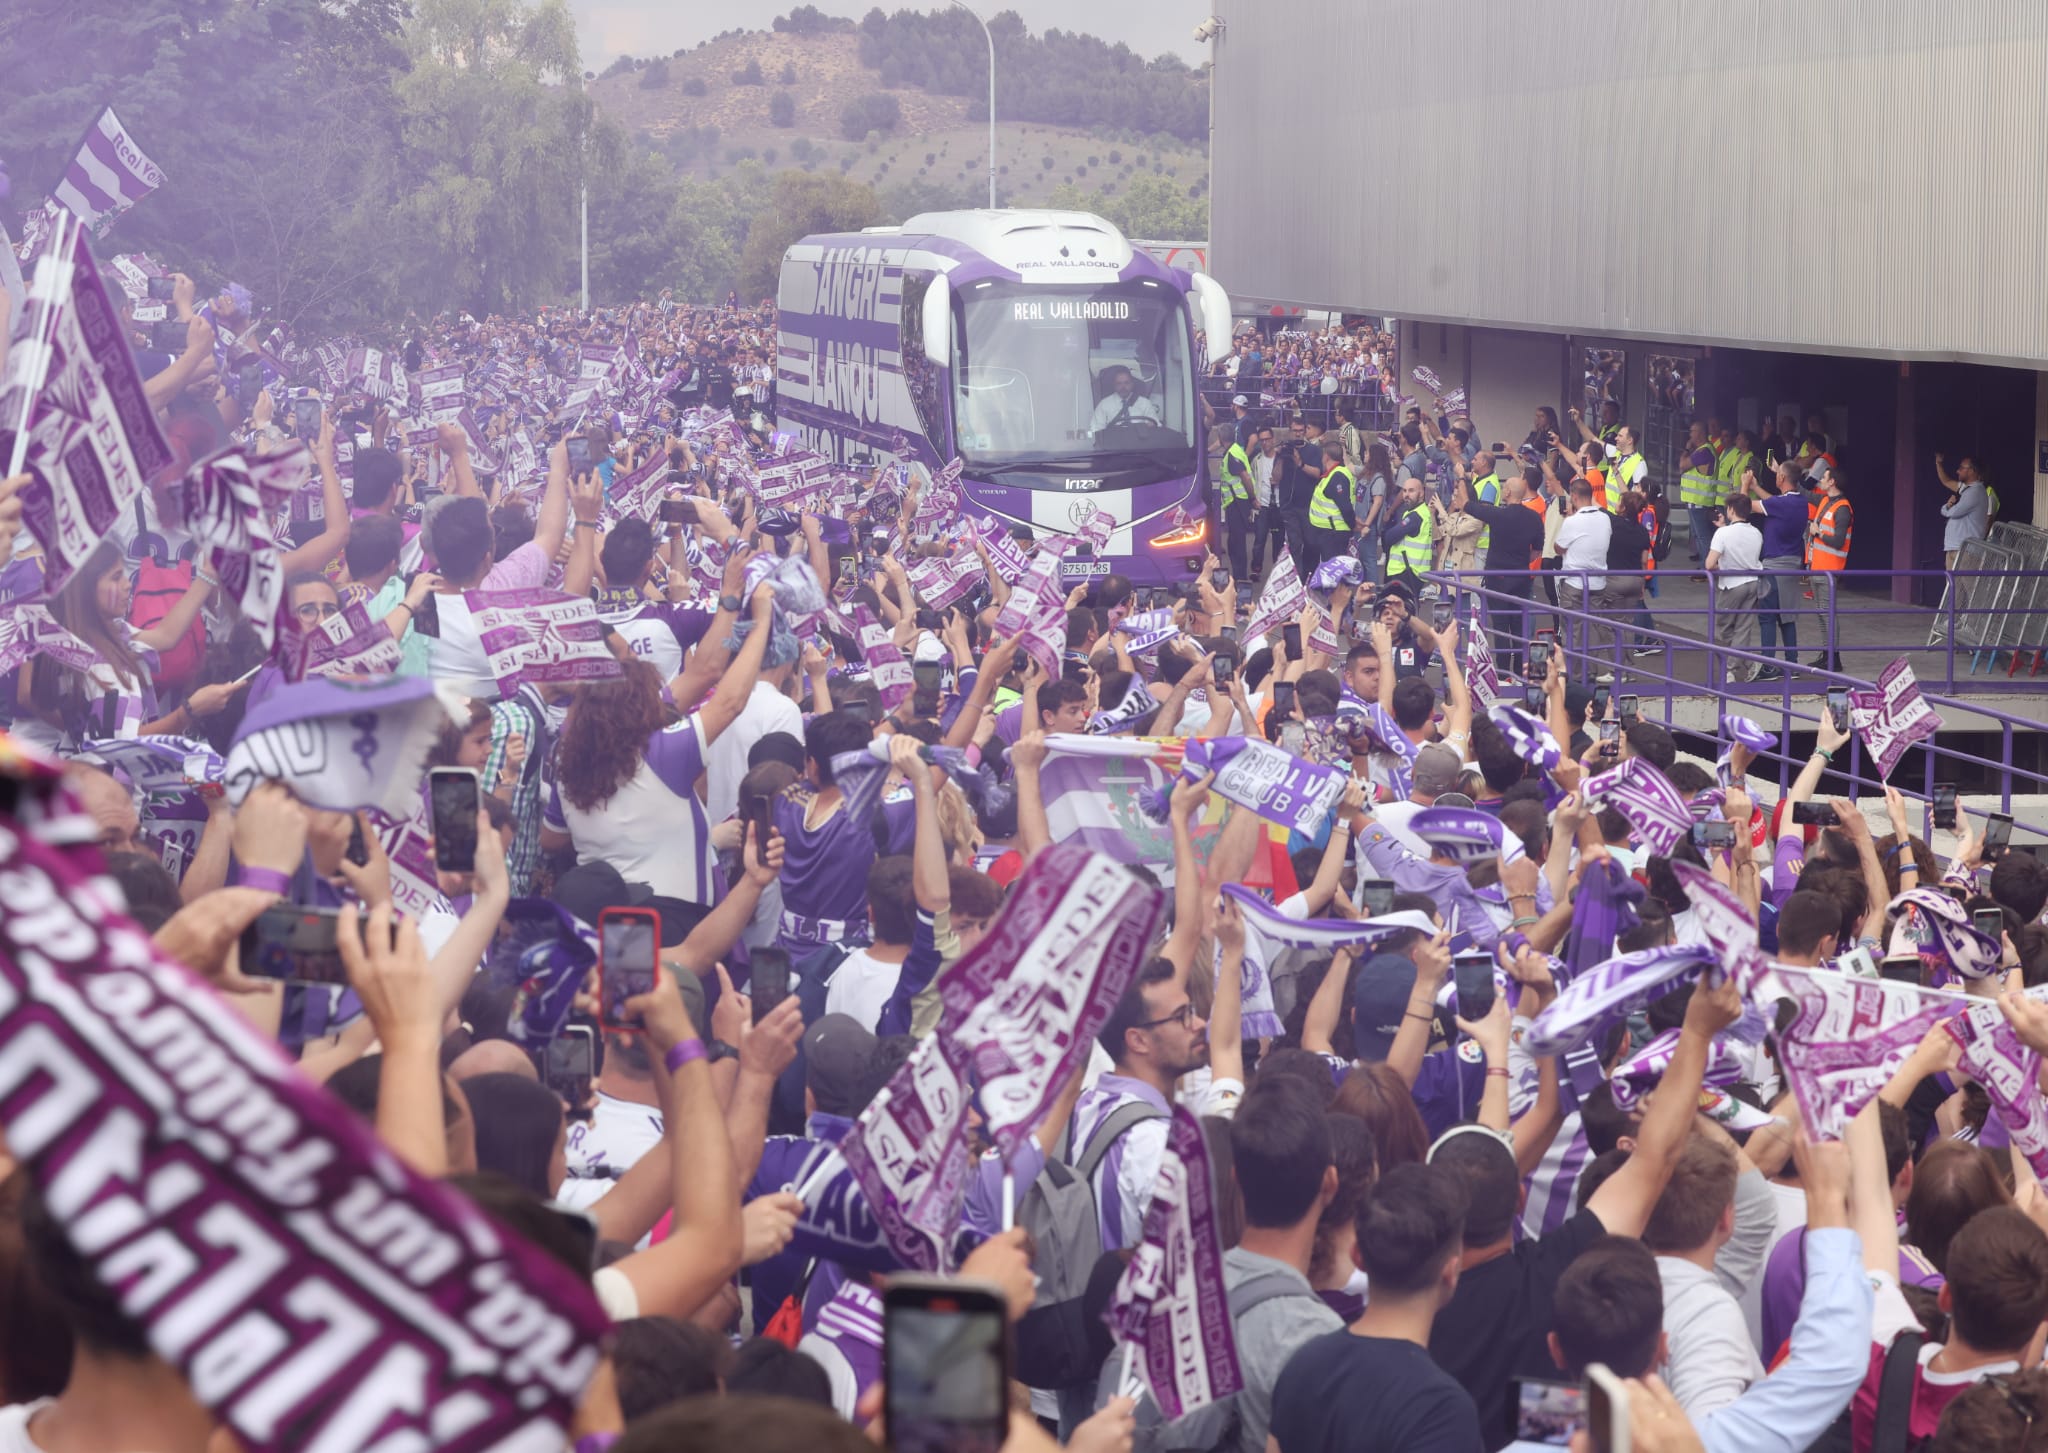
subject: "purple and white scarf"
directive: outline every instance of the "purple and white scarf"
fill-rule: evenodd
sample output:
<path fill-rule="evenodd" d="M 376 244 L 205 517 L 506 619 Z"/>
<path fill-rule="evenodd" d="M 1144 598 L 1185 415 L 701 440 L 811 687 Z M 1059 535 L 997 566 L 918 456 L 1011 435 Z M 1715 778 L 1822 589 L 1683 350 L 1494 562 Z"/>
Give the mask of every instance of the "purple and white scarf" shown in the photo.
<path fill-rule="evenodd" d="M 1349 773 L 1303 760 L 1272 744 L 1247 737 L 1187 738 L 1180 780 L 1193 782 L 1212 770 L 1216 775 L 1209 790 L 1273 823 L 1312 837 L 1341 797 L 1350 780 Z M 1156 821 L 1166 821 L 1171 784 L 1162 794 L 1154 793 L 1146 802 Z"/>
<path fill-rule="evenodd" d="M 1025 557 L 1017 542 L 992 516 L 969 516 L 966 521 L 972 537 L 981 543 L 1000 578 L 1014 586 L 1022 579 L 1026 568 Z"/>
<path fill-rule="evenodd" d="M 1502 732 L 1518 756 L 1546 775 L 1554 770 L 1562 759 L 1562 749 L 1546 724 L 1523 709 L 1501 700 L 1488 709 L 1487 716 Z"/>
<path fill-rule="evenodd" d="M 523 588 L 499 591 L 468 591 L 463 594 L 501 693 L 510 697 L 522 683 L 543 684 L 608 679 L 623 675 L 623 668 L 606 643 L 608 628 L 598 617 L 590 598 L 541 588 Z"/>
<path fill-rule="evenodd" d="M 1962 1047 L 1962 1066 L 1984 1089 L 2007 1128 L 2013 1148 L 2024 1155 L 2037 1176 L 2048 1176 L 2048 1102 L 2039 1089 L 2041 1055 L 2021 1041 L 1995 1001 L 1981 999 L 1947 1022 L 1947 1030 Z"/>
<path fill-rule="evenodd" d="M 1216 1189 L 1201 1125 L 1188 1109 L 1175 1106 L 1156 1182 L 1144 1216 L 1141 1237 L 1103 1315 L 1118 1342 L 1135 1349 L 1139 1373 L 1168 1421 L 1239 1392 L 1245 1385 L 1237 1357 L 1233 1323 L 1226 1295 Z"/>
<path fill-rule="evenodd" d="M 1998 974 L 2003 953 L 2002 942 L 1977 930 L 1965 912 L 1952 896 L 1935 888 L 1919 888 L 1900 893 L 1891 902 L 1887 911 L 1896 915 L 1905 905 L 1916 907 L 1935 932 L 1932 942 L 1918 947 L 1923 962 L 1938 970 L 1951 970 L 1964 980 L 1982 980 Z"/>
<path fill-rule="evenodd" d="M 1931 1027 L 1956 1012 L 1953 997 L 1926 995 L 1917 986 L 1824 972 L 1782 972 L 1776 976 L 1797 1005 L 1797 1016 L 1777 1038 L 1780 1064 L 1810 1134 L 1817 1139 L 1839 1139 L 1847 1123 L 1876 1095 L 1906 1061 Z"/>
<path fill-rule="evenodd" d="M 1617 1066 L 1609 1077 L 1615 1106 L 1626 1113 L 1633 1112 L 1646 1094 L 1660 1083 L 1674 1059 L 1681 1034 L 1675 1027 L 1659 1034 Z M 1719 1089 L 1734 1085 L 1742 1079 L 1743 1066 L 1736 1052 L 1726 1040 L 1718 1036 L 1709 1045 L 1708 1061 L 1702 1080 L 1703 1087 Z"/>
<path fill-rule="evenodd" d="M 895 641 L 889 627 L 877 619 L 873 611 L 862 603 L 855 608 L 855 622 L 864 659 L 877 690 L 881 707 L 885 713 L 892 713 L 915 692 L 912 670 Z"/>
<path fill-rule="evenodd" d="M 197 781 L 219 784 L 223 776 L 224 762 L 207 743 L 177 736 L 151 736 L 88 741 L 80 755 L 96 758 L 119 777 L 125 777 L 138 811 L 141 838 L 150 845 L 171 875 L 180 879 L 193 859 L 211 813 Z M 198 781 L 186 776 L 187 762 L 199 770 Z"/>
<path fill-rule="evenodd" d="M 0 1101 L 10 1142 L 75 1250 L 124 1303 L 151 1345 L 252 1453 L 328 1447 L 432 1447 L 458 1453 L 557 1446 L 600 1357 L 606 1319 L 586 1282 L 503 1230 L 462 1195 L 404 1165 L 356 1115 L 316 1085 L 101 897 L 78 858 L 32 838 L 10 819 L 0 823 Z"/>
<path fill-rule="evenodd" d="M 1127 650 L 1134 656 L 1142 656 L 1154 651 L 1166 641 L 1180 634 L 1182 629 L 1173 621 L 1173 611 L 1169 606 L 1135 613 L 1126 617 L 1116 629 L 1128 637 Z M 1246 639 L 1255 639 L 1257 634 L 1248 624 L 1245 633 Z"/>
<path fill-rule="evenodd" d="M 1530 1024 L 1526 1041 L 1529 1053 L 1537 1057 L 1565 1054 L 1593 1040 L 1609 1026 L 1669 992 L 1676 983 L 1715 962 L 1713 948 L 1703 944 L 1675 944 L 1649 948 L 1611 958 L 1575 976 Z"/>
<path fill-rule="evenodd" d="M 1739 744 L 1756 753 L 1766 752 L 1777 744 L 1777 736 L 1747 717 L 1724 712 L 1720 719 L 1720 734 L 1729 740 L 1730 746 L 1722 750 L 1716 762 L 1717 777 L 1723 789 L 1733 784 L 1734 778 L 1732 760 L 1733 745 Z"/>
<path fill-rule="evenodd" d="M 1629 823 L 1652 854 L 1667 858 L 1690 829 L 1692 817 L 1683 798 L 1662 773 L 1643 757 L 1629 757 L 1615 767 L 1588 780 L 1583 789 L 1587 805 L 1606 804 L 1618 811 Z"/>
<path fill-rule="evenodd" d="M 1497 857 L 1504 863 L 1512 863 L 1527 855 L 1520 838 L 1508 832 L 1497 815 L 1474 808 L 1430 807 L 1416 813 L 1409 819 L 1408 830 L 1429 845 L 1434 852 L 1461 866 L 1468 866 Z"/>
<path fill-rule="evenodd" d="M 1885 780 L 1909 747 L 1936 734 L 1943 720 L 1922 695 L 1905 656 L 1894 660 L 1876 679 L 1875 689 L 1849 691 L 1851 721 L 1879 772 L 1880 780 Z"/>
<path fill-rule="evenodd" d="M 1033 554 L 1023 574 L 999 613 L 994 628 L 997 636 L 1018 640 L 1028 655 L 1040 666 L 1049 681 L 1061 676 L 1061 660 L 1066 645 L 1066 592 L 1059 587 L 1059 555 L 1043 548 Z"/>
<path fill-rule="evenodd" d="M 287 682 L 297 682 L 309 676 L 366 675 L 394 673 L 403 661 L 402 647 L 383 620 L 371 620 L 363 601 L 349 601 L 340 612 L 308 630 L 288 607 L 278 610 L 276 658 Z"/>

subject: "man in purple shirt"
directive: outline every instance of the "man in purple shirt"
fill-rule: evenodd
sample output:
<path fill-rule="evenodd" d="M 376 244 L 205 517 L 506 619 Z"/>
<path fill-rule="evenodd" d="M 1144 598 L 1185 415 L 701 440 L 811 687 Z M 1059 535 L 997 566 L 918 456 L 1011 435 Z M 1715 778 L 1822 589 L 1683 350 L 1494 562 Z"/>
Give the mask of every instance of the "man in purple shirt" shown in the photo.
<path fill-rule="evenodd" d="M 1785 661 L 1790 662 L 1796 657 L 1796 612 L 1785 608 L 1784 587 L 1796 583 L 1780 573 L 1797 573 L 1803 569 L 1804 547 L 1809 516 L 1807 496 L 1799 486 L 1799 472 L 1790 463 L 1779 465 L 1773 477 L 1774 492 L 1766 493 L 1753 472 L 1745 472 L 1742 489 L 1758 501 L 1761 513 L 1763 589 L 1758 600 L 1761 623 L 1762 654 L 1773 654 L 1778 636 L 1782 631 Z"/>

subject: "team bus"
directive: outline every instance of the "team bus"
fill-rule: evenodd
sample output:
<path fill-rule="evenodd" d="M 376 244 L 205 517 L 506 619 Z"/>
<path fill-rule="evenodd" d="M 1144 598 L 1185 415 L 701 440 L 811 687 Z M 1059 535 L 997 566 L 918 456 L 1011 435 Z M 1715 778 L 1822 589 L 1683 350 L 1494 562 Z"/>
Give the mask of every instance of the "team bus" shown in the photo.
<path fill-rule="evenodd" d="M 1132 246 L 1110 222 L 1084 212 L 1008 209 L 919 214 L 900 226 L 805 238 L 787 251 L 780 274 L 777 394 L 778 424 L 796 429 L 809 447 L 847 466 L 900 462 L 935 473 L 959 457 L 964 507 L 1040 533 L 1068 533 L 1101 510 L 1117 525 L 1106 549 L 1062 565 L 1069 577 L 1122 572 L 1142 586 L 1185 581 L 1198 571 L 1208 529 L 1204 508 L 1206 458 L 1196 382 L 1199 368 L 1229 348 L 1232 318 L 1225 290 L 1202 272 L 1168 266 Z M 1211 358 L 1195 359 L 1195 327 L 1203 329 Z"/>

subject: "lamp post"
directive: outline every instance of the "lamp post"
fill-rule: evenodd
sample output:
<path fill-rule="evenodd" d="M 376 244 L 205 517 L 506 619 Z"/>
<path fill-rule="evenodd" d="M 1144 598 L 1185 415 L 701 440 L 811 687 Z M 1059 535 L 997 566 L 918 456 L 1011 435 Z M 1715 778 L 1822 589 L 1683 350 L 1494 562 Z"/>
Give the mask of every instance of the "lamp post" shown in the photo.
<path fill-rule="evenodd" d="M 951 4 L 966 11 L 980 23 L 987 41 L 989 58 L 988 85 L 988 206 L 992 211 L 996 206 L 996 184 L 995 97 L 996 63 L 992 31 L 980 15 L 961 0 L 950 0 Z"/>

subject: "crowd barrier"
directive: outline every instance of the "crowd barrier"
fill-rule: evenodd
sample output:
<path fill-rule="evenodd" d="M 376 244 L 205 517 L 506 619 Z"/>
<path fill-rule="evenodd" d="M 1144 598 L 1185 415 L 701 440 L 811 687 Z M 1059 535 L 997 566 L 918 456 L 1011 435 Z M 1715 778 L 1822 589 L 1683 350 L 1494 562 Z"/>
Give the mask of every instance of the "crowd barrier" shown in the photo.
<path fill-rule="evenodd" d="M 1552 606 L 1539 586 L 1533 600 L 1499 588 L 1511 572 L 1462 571 L 1431 574 L 1437 596 L 1455 601 L 1458 621 L 1469 620 L 1475 597 L 1488 618 L 1495 657 L 1506 682 L 1534 630 L 1554 628 L 1570 679 L 1638 696 L 1643 718 L 1709 736 L 1713 730 L 1679 722 L 1680 703 L 1712 699 L 1716 722 L 1722 712 L 1755 716 L 1758 707 L 1774 707 L 1784 717 L 1779 748 L 1758 754 L 1757 776 L 1775 770 L 1782 791 L 1804 766 L 1808 756 L 1791 748 L 1791 736 L 1817 730 L 1829 688 L 1869 689 L 1884 666 L 1914 650 L 1907 644 L 1851 644 L 1841 640 L 1840 615 L 1925 617 L 1926 610 L 1840 596 L 1860 577 L 1887 584 L 1901 574 L 1941 575 L 1947 572 L 1843 571 L 1811 601 L 1803 599 L 1810 573 L 1777 572 L 1782 603 L 1797 606 L 1798 622 L 1825 621 L 1823 640 L 1801 639 L 1795 660 L 1714 643 L 1717 610 L 1711 590 L 1703 607 L 1648 601 L 1656 625 L 1644 627 L 1595 603 L 1590 609 Z M 1993 782 L 1995 787 L 1964 791 L 1998 797 L 1998 807 L 1964 804 L 1972 815 L 2011 810 L 2015 795 L 2048 797 L 2048 774 L 2016 761 L 2015 738 L 2042 732 L 2043 719 L 1997 709 L 1982 700 L 1958 697 L 1957 658 L 1974 654 L 1971 638 L 2004 638 L 2005 622 L 2016 614 L 2038 623 L 2048 600 L 2041 595 L 2038 610 L 2014 607 L 2016 597 L 2033 605 L 2043 577 L 2032 574 L 2017 589 L 1990 572 L 1956 571 L 1936 625 L 1947 673 L 1915 671 L 1922 696 L 1954 730 L 1998 737 L 1995 759 L 1930 738 L 1910 749 L 1888 784 L 1922 805 L 1931 802 L 1934 783 Z M 1854 738 L 1824 778 L 1823 795 L 1875 795 L 1885 786 L 1865 759 L 1860 738 Z M 1767 667 L 1779 669 L 1783 679 L 1763 682 L 1736 679 L 1733 669 Z M 1701 680 L 1678 673 L 1679 657 L 1706 654 Z M 2018 825 L 2048 837 L 2048 810 Z M 1704 638 L 1672 629 L 1673 621 L 1689 619 L 1704 626 Z M 1833 668 L 1808 664 L 1825 649 Z M 2001 691 L 2026 689 L 2024 681 L 1997 683 Z M 1550 579 L 1567 583 L 1574 577 L 1558 571 Z"/>
<path fill-rule="evenodd" d="M 1328 394 L 1320 392 L 1320 379 L 1301 378 L 1278 381 L 1263 378 L 1256 391 L 1245 391 L 1256 409 L 1263 408 L 1269 412 L 1299 413 L 1305 420 L 1317 422 L 1326 430 L 1336 427 L 1336 410 L 1341 404 L 1349 407 L 1359 428 L 1383 432 L 1392 431 L 1400 422 L 1400 402 L 1373 386 Z M 1229 379 L 1204 376 L 1200 385 L 1201 393 L 1221 421 L 1231 418 L 1231 400 L 1242 390 Z M 1280 407 L 1260 401 L 1281 399 Z"/>

